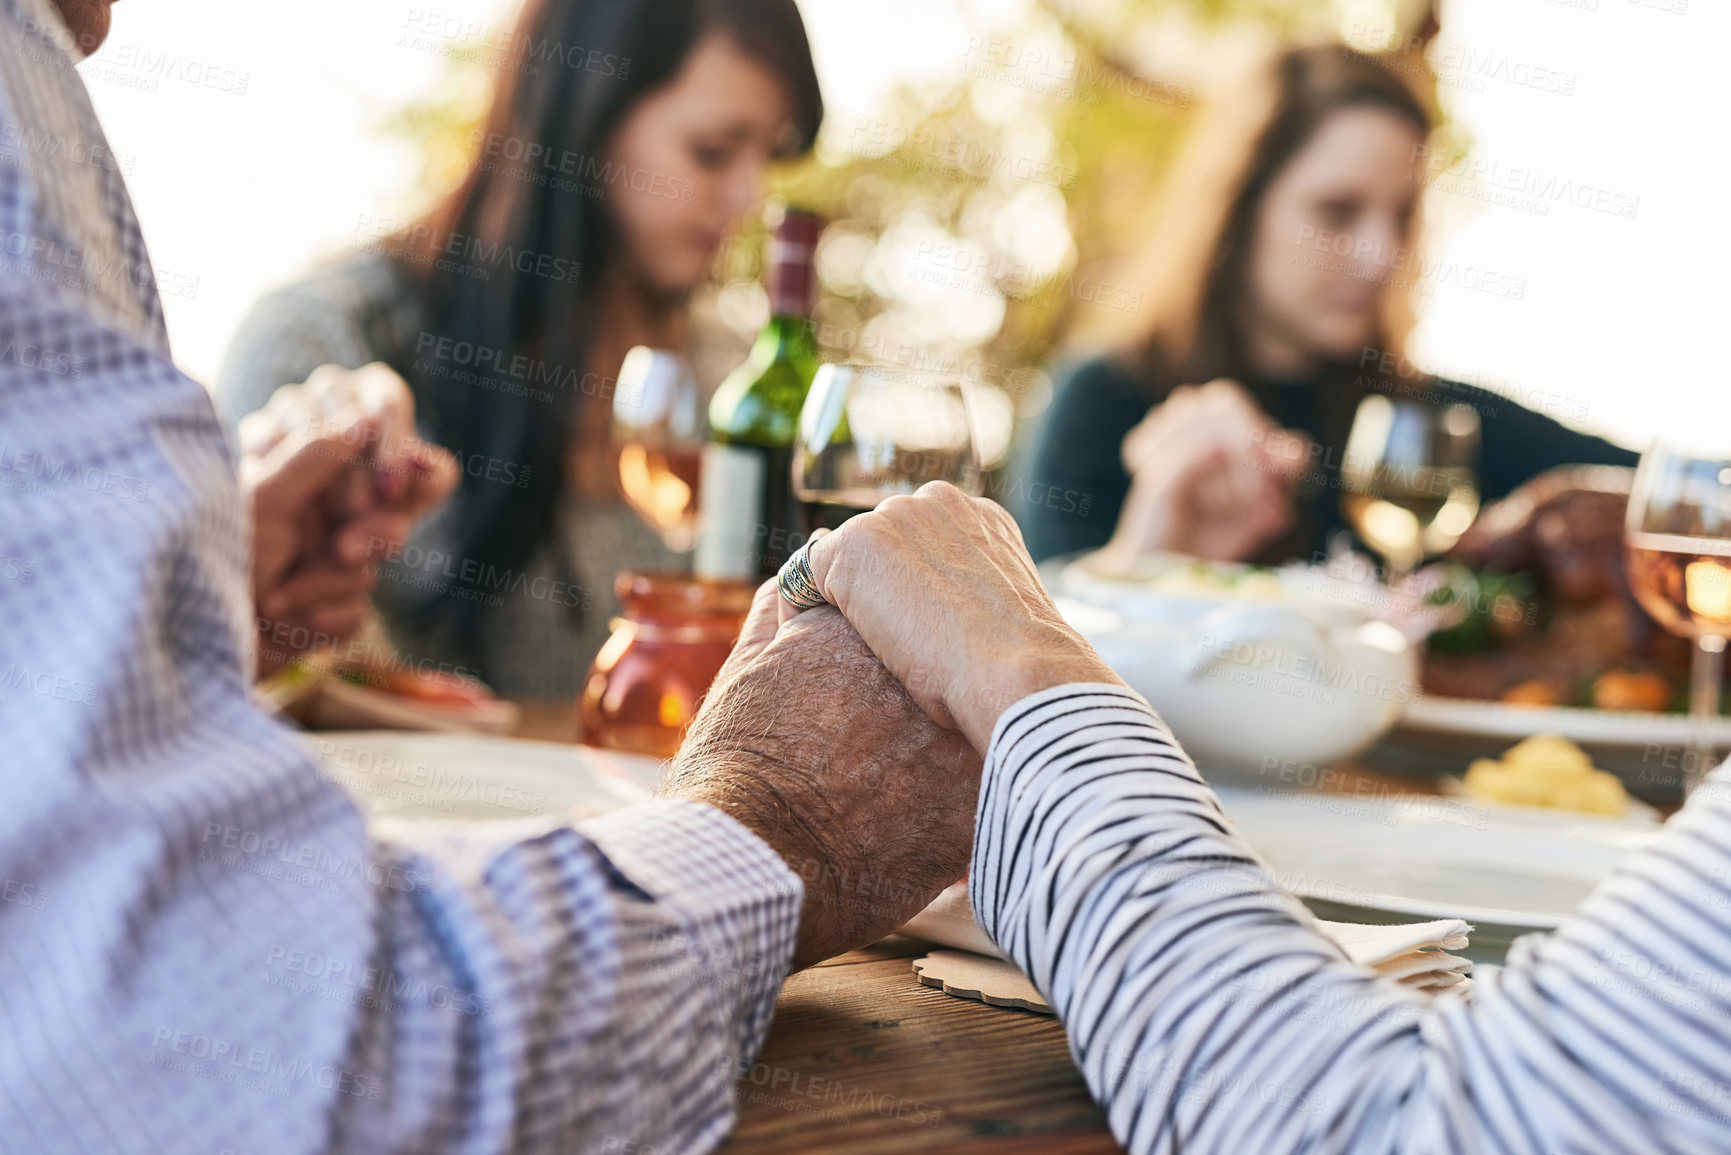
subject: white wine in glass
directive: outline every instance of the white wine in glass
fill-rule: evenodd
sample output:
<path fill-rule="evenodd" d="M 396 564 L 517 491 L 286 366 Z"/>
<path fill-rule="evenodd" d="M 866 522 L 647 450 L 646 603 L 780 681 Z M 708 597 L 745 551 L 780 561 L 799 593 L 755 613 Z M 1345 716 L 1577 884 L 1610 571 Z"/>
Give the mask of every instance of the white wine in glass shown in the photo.
<path fill-rule="evenodd" d="M 1360 402 L 1341 466 L 1343 516 L 1366 544 L 1386 560 L 1390 584 L 1396 584 L 1431 556 L 1447 551 L 1471 527 L 1481 505 L 1476 472 L 1481 427 L 1477 412 L 1467 404 L 1436 406 L 1372 395 Z"/>
<path fill-rule="evenodd" d="M 1691 752 L 1683 761 L 1685 794 L 1696 788 L 1716 753 L 1709 728 L 1719 713 L 1725 645 L 1731 634 L 1731 457 L 1696 456 L 1658 445 L 1644 454 L 1637 470 L 1628 507 L 1625 537 L 1625 564 L 1631 592 L 1644 610 L 1667 631 L 1696 642 L 1691 681 Z"/>

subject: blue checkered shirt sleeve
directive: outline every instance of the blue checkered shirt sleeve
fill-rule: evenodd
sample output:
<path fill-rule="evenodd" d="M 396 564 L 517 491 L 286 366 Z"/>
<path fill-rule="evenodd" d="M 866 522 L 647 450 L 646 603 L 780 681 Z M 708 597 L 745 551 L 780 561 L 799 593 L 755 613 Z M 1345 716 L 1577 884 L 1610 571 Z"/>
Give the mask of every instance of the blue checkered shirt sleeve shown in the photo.
<path fill-rule="evenodd" d="M 352 802 L 249 697 L 247 525 L 230 455 L 207 394 L 172 366 L 150 265 L 123 186 L 128 159 L 108 149 L 66 49 L 66 32 L 45 0 L 0 0 L 0 769 L 0 1153 L 701 1151 L 718 1144 L 732 1124 L 734 1075 L 759 1045 L 792 951 L 802 885 L 765 845 L 716 809 L 664 799 L 576 825 L 551 820 L 430 828 L 389 840 L 366 827 Z"/>

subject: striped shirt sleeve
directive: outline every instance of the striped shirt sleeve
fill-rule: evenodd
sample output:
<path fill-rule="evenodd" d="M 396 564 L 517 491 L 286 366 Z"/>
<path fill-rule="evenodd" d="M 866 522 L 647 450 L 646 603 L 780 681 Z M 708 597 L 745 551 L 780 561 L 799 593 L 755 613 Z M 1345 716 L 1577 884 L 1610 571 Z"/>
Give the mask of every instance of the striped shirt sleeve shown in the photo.
<path fill-rule="evenodd" d="M 987 754 L 970 887 L 974 911 L 987 932 L 1049 998 L 1067 1026 L 1075 1058 L 1117 1137 L 1130 1151 L 1276 1155 L 1292 1152 L 1722 1152 L 1731 1148 L 1731 968 L 1731 807 L 1722 788 L 1701 791 L 1651 848 L 1630 858 L 1559 932 L 1520 940 L 1499 976 L 1476 985 L 1473 1000 L 1420 995 L 1348 962 L 1235 833 L 1216 799 L 1158 717 L 1133 692 L 1105 684 L 1064 686 L 1032 695 L 1004 713 Z"/>

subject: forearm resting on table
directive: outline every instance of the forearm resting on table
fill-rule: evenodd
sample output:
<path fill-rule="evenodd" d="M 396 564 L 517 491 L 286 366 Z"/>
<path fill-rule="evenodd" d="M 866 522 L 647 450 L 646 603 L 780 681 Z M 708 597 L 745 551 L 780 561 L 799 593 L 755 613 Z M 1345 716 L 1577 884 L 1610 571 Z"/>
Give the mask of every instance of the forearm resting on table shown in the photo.
<path fill-rule="evenodd" d="M 1473 1001 L 1421 996 L 1349 963 L 1231 830 L 1215 798 L 1157 717 L 1123 687 L 1071 685 L 1032 695 L 1004 713 L 988 750 L 971 880 L 973 906 L 984 928 L 1057 1007 L 1090 1088 L 1107 1109 L 1112 1129 L 1131 1151 L 1274 1155 L 1309 1151 L 1724 1150 L 1726 1113 L 1703 1112 L 1688 1088 L 1731 1085 L 1731 1041 L 1722 1029 L 1731 981 L 1702 994 L 1687 977 L 1707 967 L 1722 974 L 1731 951 L 1725 918 L 1700 916 L 1712 884 L 1731 864 L 1731 803 L 1705 799 L 1604 886 L 1562 932 L 1518 945 L 1500 979 L 1478 983 Z M 1646 961 L 1618 970 L 1619 951 Z"/>
<path fill-rule="evenodd" d="M 517 1004 L 492 1018 L 504 1028 L 492 1046 L 513 1046 L 512 1027 L 529 1027 L 522 1058 L 501 1070 L 532 1070 L 521 1059 L 546 1064 L 539 1079 L 525 1079 L 514 1095 L 520 1106 L 536 1103 L 545 1116 L 517 1122 L 526 1131 L 543 1130 L 552 1150 L 608 1150 L 608 1138 L 657 1150 L 706 1150 L 733 1128 L 732 1090 L 742 1064 L 757 1054 L 788 967 L 800 915 L 801 881 L 755 836 L 717 809 L 678 798 L 660 798 L 513 847 L 487 867 L 485 900 L 492 939 L 480 949 L 524 956 L 515 981 L 500 985 L 499 996 Z M 473 1055 L 461 1068 L 482 1069 L 484 1055 Z"/>
<path fill-rule="evenodd" d="M 416 846 L 383 844 L 423 893 L 393 897 L 389 946 L 400 951 L 383 968 L 399 983 L 417 974 L 467 990 L 477 1015 L 423 1013 L 391 1034 L 414 1034 L 419 1047 L 385 1059 L 388 1086 L 424 1085 L 429 1071 L 443 1071 L 452 1081 L 430 1095 L 452 1112 L 472 1103 L 460 1126 L 480 1140 L 497 1124 L 499 1150 L 603 1150 L 609 1139 L 669 1150 L 700 1150 L 719 1142 L 733 1123 L 732 1086 L 761 1043 L 792 952 L 801 894 L 800 882 L 771 851 L 740 825 L 712 807 L 683 800 L 659 800 L 506 845 L 490 847 L 471 834 L 412 833 Z M 367 1135 L 370 1150 L 387 1151 L 413 1129 L 399 1091 L 392 1104 L 357 1104 L 354 1132 Z M 489 1109 L 481 1110 L 462 1082 L 478 1077 Z M 431 952 L 401 946 L 436 942 Z"/>

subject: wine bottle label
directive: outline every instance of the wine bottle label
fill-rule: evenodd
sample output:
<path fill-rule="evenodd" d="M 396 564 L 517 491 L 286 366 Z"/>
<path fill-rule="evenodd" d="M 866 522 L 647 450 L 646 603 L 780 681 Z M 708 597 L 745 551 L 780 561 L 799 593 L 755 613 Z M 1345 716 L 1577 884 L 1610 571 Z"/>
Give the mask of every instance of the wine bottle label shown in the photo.
<path fill-rule="evenodd" d="M 758 574 L 758 535 L 764 494 L 766 461 L 762 451 L 709 443 L 703 449 L 699 492 L 700 504 L 694 566 L 697 576 L 715 578 L 749 578 Z"/>

